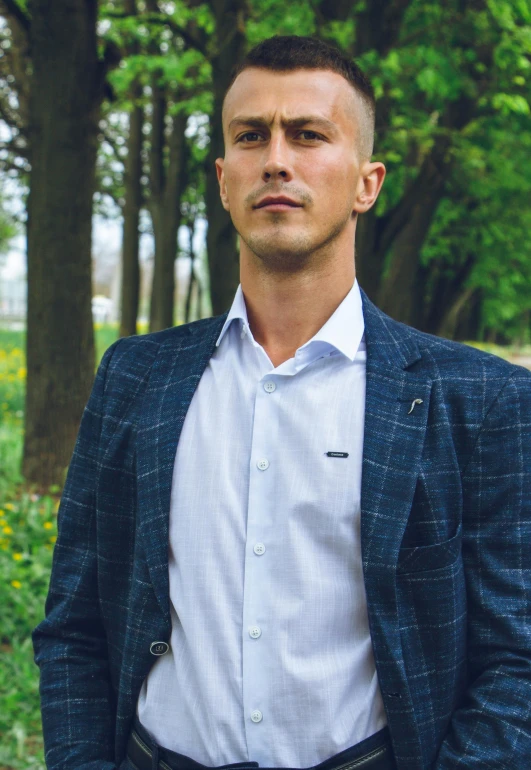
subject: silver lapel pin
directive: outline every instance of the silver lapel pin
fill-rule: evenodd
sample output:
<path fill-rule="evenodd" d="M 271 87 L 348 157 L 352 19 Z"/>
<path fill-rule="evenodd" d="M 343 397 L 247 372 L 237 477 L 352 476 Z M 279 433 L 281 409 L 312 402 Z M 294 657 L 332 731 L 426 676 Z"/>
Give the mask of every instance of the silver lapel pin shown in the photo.
<path fill-rule="evenodd" d="M 419 405 L 423 403 L 423 400 L 418 398 L 417 398 L 412 401 L 412 402 L 408 415 L 412 413 L 414 409 L 415 405 Z"/>

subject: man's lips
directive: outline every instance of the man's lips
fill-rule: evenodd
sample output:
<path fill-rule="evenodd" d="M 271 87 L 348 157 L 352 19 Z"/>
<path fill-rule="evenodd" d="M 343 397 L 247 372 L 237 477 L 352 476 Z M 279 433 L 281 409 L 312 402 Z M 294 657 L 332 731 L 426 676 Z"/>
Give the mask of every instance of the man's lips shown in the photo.
<path fill-rule="evenodd" d="M 302 207 L 300 206 L 291 204 L 279 203 L 274 203 L 270 204 L 266 204 L 256 208 L 271 211 L 284 211 L 297 209 Z"/>
<path fill-rule="evenodd" d="M 297 208 L 303 207 L 295 201 L 292 200 L 283 196 L 275 197 L 271 196 L 263 199 L 255 208 L 259 208 L 282 211 Z"/>

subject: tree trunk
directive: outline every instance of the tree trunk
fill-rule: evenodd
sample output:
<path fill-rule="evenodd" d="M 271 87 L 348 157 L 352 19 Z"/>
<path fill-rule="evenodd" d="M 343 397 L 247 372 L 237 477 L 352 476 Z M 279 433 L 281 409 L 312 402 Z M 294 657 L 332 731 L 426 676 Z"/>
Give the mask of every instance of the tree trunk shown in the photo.
<path fill-rule="evenodd" d="M 482 305 L 483 299 L 481 289 L 476 288 L 462 305 L 460 311 L 457 316 L 457 321 L 452 335 L 453 339 L 460 341 L 473 340 L 481 341 L 482 335 Z"/>
<path fill-rule="evenodd" d="M 189 247 L 190 267 L 190 276 L 187 293 L 185 309 L 185 323 L 189 323 L 190 319 L 191 301 L 193 287 L 196 280 L 195 272 L 194 271 L 195 255 L 193 247 L 193 241 L 195 230 L 195 221 L 191 220 L 188 224 L 190 249 Z"/>
<path fill-rule="evenodd" d="M 187 183 L 185 170 L 186 152 L 185 130 L 187 123 L 187 115 L 181 112 L 173 117 L 170 135 L 168 139 L 168 157 L 167 169 L 164 165 L 164 117 L 165 111 L 162 107 L 164 100 L 159 96 L 160 110 L 153 110 L 153 120 L 161 121 L 161 125 L 158 129 L 158 138 L 152 151 L 158 155 L 152 157 L 152 161 L 155 183 L 152 194 L 151 208 L 155 243 L 155 254 L 150 317 L 150 331 L 156 331 L 173 326 L 175 310 L 174 304 L 175 286 L 174 270 L 177 253 L 177 236 L 181 219 L 180 202 Z"/>
<path fill-rule="evenodd" d="M 195 285 L 196 281 L 196 277 L 194 272 L 193 263 L 192 261 L 191 265 L 190 278 L 188 286 L 187 293 L 185 309 L 185 323 L 188 323 L 192 320 L 190 316 L 191 308 L 191 304 L 193 289 Z"/>
<path fill-rule="evenodd" d="M 139 244 L 139 230 L 140 214 L 142 203 L 142 190 L 141 186 L 142 164 L 141 155 L 143 135 L 142 130 L 144 116 L 142 106 L 134 106 L 129 116 L 129 132 L 127 146 L 127 155 L 125 173 L 125 200 L 123 212 L 122 278 L 121 297 L 121 312 L 120 337 L 137 334 L 137 322 L 140 287 Z M 134 101 L 141 95 L 141 87 L 135 82 L 132 91 Z"/>
<path fill-rule="evenodd" d="M 157 304 L 159 298 L 158 293 L 158 285 L 160 281 L 160 270 L 162 239 L 162 201 L 165 183 L 164 151 L 165 137 L 164 126 L 167 106 L 163 90 L 158 82 L 161 76 L 160 71 L 155 71 L 152 76 L 151 89 L 152 93 L 151 130 L 151 136 L 149 156 L 150 172 L 150 196 L 149 209 L 152 221 L 154 237 L 154 260 L 150 307 L 150 331 L 155 331 L 161 328 L 156 321 L 159 315 Z"/>
<path fill-rule="evenodd" d="M 142 187 L 141 183 L 142 165 L 143 124 L 144 118 L 143 109 L 138 102 L 142 95 L 142 87 L 137 78 L 131 85 L 131 95 L 133 107 L 129 116 L 129 130 L 127 142 L 127 155 L 124 174 L 125 200 L 123 210 L 122 271 L 120 329 L 118 334 L 122 337 L 137 334 L 137 321 L 140 293 L 139 234 L 140 213 L 142 205 Z M 136 0 L 124 0 L 124 10 L 126 14 L 133 15 L 137 13 Z M 132 55 L 139 54 L 139 45 L 136 40 L 128 45 L 128 53 Z"/>
<path fill-rule="evenodd" d="M 97 0 L 62 0 L 60 11 L 52 0 L 33 0 L 30 38 L 33 63 L 30 105 L 30 128 L 32 164 L 28 213 L 28 293 L 26 421 L 23 466 L 25 478 L 43 488 L 53 483 L 61 485 L 71 456 L 83 409 L 87 401 L 94 377 L 94 345 L 91 306 L 91 225 L 102 74 L 97 54 L 96 28 Z"/>
<path fill-rule="evenodd" d="M 422 201 L 417 201 L 411 208 L 407 222 L 394 239 L 392 247 L 392 261 L 379 295 L 379 307 L 395 319 L 416 326 L 422 326 L 424 310 L 424 273 L 420 270 L 419 258 L 421 249 L 427 235 L 443 193 L 445 175 L 441 173 L 437 178 L 431 177 L 431 182 L 425 186 L 425 194 Z"/>
<path fill-rule="evenodd" d="M 209 150 L 206 167 L 206 193 L 205 197 L 208 223 L 207 240 L 207 248 L 212 308 L 213 315 L 219 315 L 230 307 L 239 282 L 239 257 L 236 242 L 236 233 L 229 215 L 222 206 L 215 167 L 215 159 L 224 156 L 224 145 L 221 114 L 223 96 L 230 80 L 232 68 L 235 64 L 243 59 L 246 45 L 245 26 L 248 10 L 246 0 L 211 0 L 210 6 L 215 18 L 215 46 L 216 54 L 212 59 L 212 69 L 214 104 L 211 125 Z"/>
<path fill-rule="evenodd" d="M 378 221 L 374 207 L 358 217 L 356 232 L 356 244 L 355 255 L 356 275 L 358 282 L 373 302 L 377 302 L 379 289 L 384 267 L 384 253 L 376 248 Z"/>

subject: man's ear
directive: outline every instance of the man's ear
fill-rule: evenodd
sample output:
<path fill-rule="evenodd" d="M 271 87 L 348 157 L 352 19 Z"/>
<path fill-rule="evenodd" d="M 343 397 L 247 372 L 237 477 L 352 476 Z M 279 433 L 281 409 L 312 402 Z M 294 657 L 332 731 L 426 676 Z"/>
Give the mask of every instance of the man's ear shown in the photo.
<path fill-rule="evenodd" d="M 385 166 L 380 162 L 367 162 L 361 167 L 356 198 L 352 209 L 358 213 L 363 213 L 370 209 L 376 201 L 384 181 L 386 173 Z"/>
<path fill-rule="evenodd" d="M 222 204 L 226 211 L 230 210 L 226 187 L 224 172 L 223 173 L 224 160 L 223 158 L 219 158 L 215 160 L 215 164 L 218 181 L 220 188 L 220 196 Z"/>

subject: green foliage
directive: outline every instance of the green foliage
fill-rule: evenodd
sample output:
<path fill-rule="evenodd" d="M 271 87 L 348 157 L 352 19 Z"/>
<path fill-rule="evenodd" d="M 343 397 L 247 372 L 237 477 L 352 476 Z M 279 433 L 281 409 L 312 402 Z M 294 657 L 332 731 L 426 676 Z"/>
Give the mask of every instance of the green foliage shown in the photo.
<path fill-rule="evenodd" d="M 263 40 L 274 35 L 314 35 L 316 30 L 315 15 L 311 4 L 305 0 L 297 0 L 288 4 L 274 0 L 255 0 L 251 5 L 251 14 L 246 26 L 246 34 L 249 49 Z"/>
<path fill-rule="evenodd" d="M 9 249 L 12 239 L 20 232 L 20 227 L 12 213 L 6 205 L 6 201 L 7 197 L 5 191 L 0 183 L 0 266 L 2 263 L 2 256 L 6 254 Z"/>

